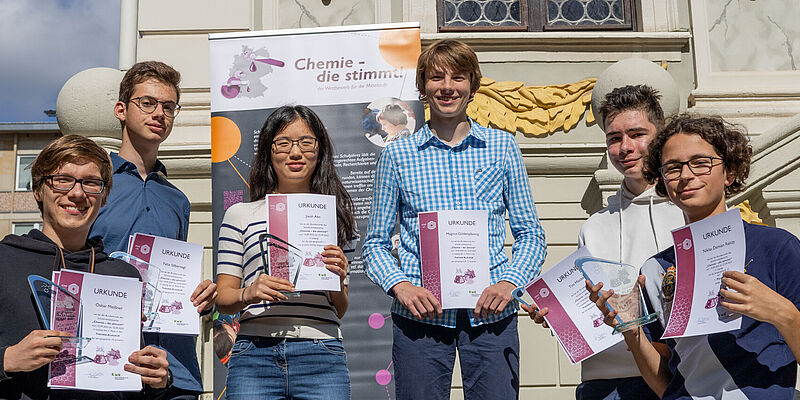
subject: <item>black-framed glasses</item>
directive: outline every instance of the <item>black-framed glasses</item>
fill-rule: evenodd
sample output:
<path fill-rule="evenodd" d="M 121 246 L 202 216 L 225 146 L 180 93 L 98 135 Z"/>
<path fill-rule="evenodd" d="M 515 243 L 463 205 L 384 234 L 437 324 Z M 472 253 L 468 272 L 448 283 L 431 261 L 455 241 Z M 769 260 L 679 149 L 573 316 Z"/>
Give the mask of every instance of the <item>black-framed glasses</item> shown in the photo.
<path fill-rule="evenodd" d="M 99 194 L 103 193 L 106 184 L 104 180 L 91 178 L 78 179 L 69 175 L 55 174 L 57 175 L 48 175 L 41 178 L 50 185 L 55 190 L 68 192 L 72 190 L 77 182 L 80 184 L 83 191 L 88 194 Z"/>
<path fill-rule="evenodd" d="M 296 140 L 292 140 L 287 138 L 282 138 L 274 140 L 272 144 L 273 146 L 273 151 L 276 153 L 290 153 L 293 146 L 294 146 L 296 143 L 302 152 L 312 152 L 316 151 L 317 147 L 317 139 L 314 137 L 304 137 Z"/>
<path fill-rule="evenodd" d="M 140 110 L 148 114 L 154 113 L 160 103 L 161 104 L 164 115 L 170 118 L 174 118 L 179 113 L 181 106 L 172 101 L 161 101 L 149 96 L 141 96 L 129 100 L 140 108 Z"/>
<path fill-rule="evenodd" d="M 714 167 L 723 163 L 723 159 L 718 157 L 706 156 L 699 156 L 683 162 L 677 161 L 664 164 L 659 168 L 659 170 L 663 178 L 668 181 L 674 180 L 680 178 L 684 165 L 687 166 L 692 173 L 697 176 L 710 174 L 713 168 Z M 715 162 L 716 159 L 720 162 Z"/>

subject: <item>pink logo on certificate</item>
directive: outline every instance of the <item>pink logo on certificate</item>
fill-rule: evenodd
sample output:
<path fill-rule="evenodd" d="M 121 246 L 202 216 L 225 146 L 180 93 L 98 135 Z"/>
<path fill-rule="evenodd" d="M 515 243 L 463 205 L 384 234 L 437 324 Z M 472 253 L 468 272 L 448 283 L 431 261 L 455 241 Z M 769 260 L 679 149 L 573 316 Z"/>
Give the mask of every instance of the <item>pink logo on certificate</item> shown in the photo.
<path fill-rule="evenodd" d="M 675 243 L 681 244 L 675 247 L 676 265 L 676 283 L 681 282 L 681 284 L 676 286 L 672 307 L 670 311 L 668 320 L 662 338 L 681 336 L 685 331 L 690 318 L 695 276 L 694 251 L 690 250 L 692 247 L 691 234 L 691 227 L 686 227 L 672 232 Z"/>
<path fill-rule="evenodd" d="M 437 222 L 438 216 L 436 212 L 419 213 L 420 239 L 420 258 L 422 286 L 430 291 L 435 298 L 441 303 L 442 299 L 441 292 L 441 279 L 439 267 L 440 262 L 439 257 L 439 242 L 437 226 Z M 461 276 L 464 281 L 462 283 L 466 282 L 466 277 Z M 424 231 L 422 227 L 428 228 Z M 456 279 L 457 284 L 459 279 Z"/>
<path fill-rule="evenodd" d="M 149 254 L 150 252 L 150 247 L 147 245 L 142 245 L 140 249 L 141 253 L 144 254 Z"/>
<path fill-rule="evenodd" d="M 574 362 L 578 362 L 590 356 L 594 353 L 589 344 L 571 319 L 562 305 L 555 296 L 549 296 L 552 292 L 544 280 L 538 280 L 526 289 L 538 307 L 548 307 L 549 311 L 547 317 L 548 322 L 553 326 L 558 326 L 558 337 L 564 348 Z"/>

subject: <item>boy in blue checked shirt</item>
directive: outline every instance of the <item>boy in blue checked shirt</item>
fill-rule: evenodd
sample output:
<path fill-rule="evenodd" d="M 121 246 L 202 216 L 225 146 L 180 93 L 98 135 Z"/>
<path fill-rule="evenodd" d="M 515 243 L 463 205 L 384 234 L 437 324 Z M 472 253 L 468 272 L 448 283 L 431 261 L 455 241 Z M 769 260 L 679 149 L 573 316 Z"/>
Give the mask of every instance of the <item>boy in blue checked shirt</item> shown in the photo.
<path fill-rule="evenodd" d="M 393 142 L 385 148 L 378 162 L 372 210 L 364 248 L 368 276 L 395 299 L 392 308 L 393 330 L 393 359 L 397 399 L 448 399 L 456 350 L 459 354 L 466 399 L 510 399 L 519 397 L 519 345 L 516 314 L 519 306 L 510 296 L 514 287 L 523 285 L 539 273 L 546 253 L 544 234 L 537 217 L 520 150 L 513 136 L 506 132 L 480 126 L 466 116 L 466 107 L 479 87 L 481 75 L 474 51 L 464 43 L 452 39 L 435 42 L 421 53 L 417 67 L 417 86 L 422 101 L 430 106 L 430 121 L 413 135 Z M 484 289 L 474 310 L 460 309 L 443 310 L 438 301 L 421 283 L 418 218 L 420 211 L 459 210 L 489 210 L 489 246 L 491 285 Z M 506 211 L 515 240 L 510 261 L 503 251 Z M 400 224 L 401 243 L 398 262 L 391 254 L 391 237 L 396 221 Z"/>

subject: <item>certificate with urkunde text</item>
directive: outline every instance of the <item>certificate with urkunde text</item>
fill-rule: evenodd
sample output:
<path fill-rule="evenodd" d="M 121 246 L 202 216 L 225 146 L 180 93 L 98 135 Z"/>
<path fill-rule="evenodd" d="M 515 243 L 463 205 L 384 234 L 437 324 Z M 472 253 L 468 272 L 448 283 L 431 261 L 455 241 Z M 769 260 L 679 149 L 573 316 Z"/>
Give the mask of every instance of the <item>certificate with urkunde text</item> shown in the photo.
<path fill-rule="evenodd" d="M 439 301 L 443 309 L 474 308 L 484 289 L 490 285 L 489 266 L 488 210 L 451 210 L 418 213 L 419 227 L 420 261 L 423 287 L 429 290 Z"/>
<path fill-rule="evenodd" d="M 203 245 L 140 233 L 136 233 L 131 239 L 130 249 L 131 255 L 149 263 L 143 266 L 135 261 L 131 263 L 138 268 L 147 286 L 145 293 L 145 306 L 147 320 L 143 328 L 144 332 L 158 332 L 176 334 L 199 335 L 199 315 L 191 301 L 191 295 L 202 279 Z"/>
<path fill-rule="evenodd" d="M 614 345 L 623 340 L 622 335 L 613 335 L 613 329 L 604 323 L 602 313 L 589 298 L 585 285 L 585 278 L 574 262 L 579 258 L 592 256 L 586 247 L 582 247 L 544 272 L 527 286 L 526 290 L 540 309 L 547 307 L 549 311 L 545 318 L 571 362 L 575 364 Z"/>
<path fill-rule="evenodd" d="M 93 274 L 64 269 L 53 274 L 54 282 L 68 292 L 57 291 L 51 300 L 52 320 L 51 329 L 64 331 L 81 339 L 76 341 L 64 341 L 61 352 L 49 365 L 48 387 L 64 389 L 78 389 L 100 391 L 138 391 L 142 389 L 141 376 L 123 370 L 129 355 L 140 349 L 142 282 L 137 279 Z"/>
<path fill-rule="evenodd" d="M 295 290 L 300 291 L 316 290 L 341 291 L 340 277 L 326 268 L 322 254 L 326 245 L 337 245 L 336 196 L 312 194 L 274 194 L 266 196 L 267 236 L 262 243 L 268 254 L 268 270 L 270 275 L 286 279 L 295 284 Z"/>
<path fill-rule="evenodd" d="M 703 335 L 734 330 L 741 328 L 741 315 L 731 312 L 720 305 L 719 293 L 721 286 L 722 273 L 726 271 L 744 271 L 745 253 L 745 239 L 743 222 L 738 207 L 728 211 L 690 224 L 672 231 L 675 253 L 676 269 L 674 296 L 667 320 L 663 338 L 671 338 Z"/>

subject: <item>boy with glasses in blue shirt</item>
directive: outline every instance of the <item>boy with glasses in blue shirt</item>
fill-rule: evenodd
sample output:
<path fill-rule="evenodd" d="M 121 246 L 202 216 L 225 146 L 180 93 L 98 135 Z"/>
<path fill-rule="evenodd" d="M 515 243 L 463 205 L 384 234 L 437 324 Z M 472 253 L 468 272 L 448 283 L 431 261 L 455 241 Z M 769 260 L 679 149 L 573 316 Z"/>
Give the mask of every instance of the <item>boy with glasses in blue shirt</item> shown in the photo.
<path fill-rule="evenodd" d="M 129 236 L 137 232 L 186 241 L 188 233 L 190 205 L 187 197 L 166 179 L 167 173 L 166 168 L 157 158 L 159 146 L 170 134 L 175 118 L 180 111 L 179 98 L 180 73 L 164 63 L 153 61 L 136 63 L 125 75 L 120 83 L 119 98 L 113 112 L 122 125 L 122 142 L 119 153 L 112 152 L 110 156 L 113 166 L 114 191 L 109 195 L 107 203 L 100 211 L 99 215 L 91 230 L 90 237 L 101 237 L 108 252 L 127 251 Z M 174 380 L 168 399 L 195 399 L 203 390 L 194 337 L 174 334 L 144 333 L 145 342 L 163 348 L 168 352 L 170 367 Z M 198 285 L 192 296 L 193 305 L 201 312 L 210 310 L 216 298 L 216 285 L 208 279 Z"/>

